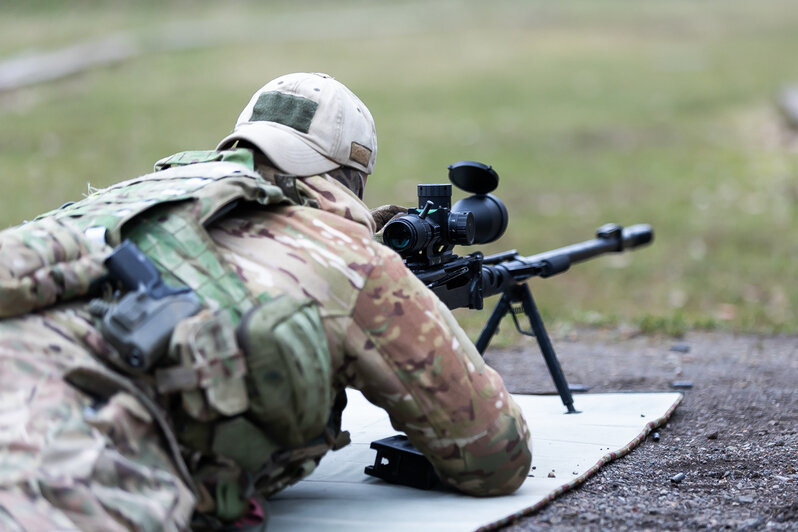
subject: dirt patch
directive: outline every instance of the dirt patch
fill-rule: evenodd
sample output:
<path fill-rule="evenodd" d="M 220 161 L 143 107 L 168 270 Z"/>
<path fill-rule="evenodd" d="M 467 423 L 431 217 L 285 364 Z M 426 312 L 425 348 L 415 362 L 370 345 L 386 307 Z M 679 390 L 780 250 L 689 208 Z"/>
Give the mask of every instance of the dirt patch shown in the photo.
<path fill-rule="evenodd" d="M 679 341 L 670 338 L 627 335 L 620 331 L 581 330 L 552 338 L 569 384 L 586 385 L 593 392 L 626 391 L 672 391 L 675 380 L 690 386 L 671 420 L 630 454 L 602 468 L 594 477 L 537 513 L 503 529 L 507 532 L 542 530 L 656 530 L 743 529 L 797 530 L 798 522 L 798 336 L 757 336 L 722 333 L 691 333 Z M 503 375 L 510 391 L 537 393 L 554 389 L 534 340 L 529 348 L 488 352 L 487 361 Z M 578 409 L 579 394 L 574 399 Z"/>

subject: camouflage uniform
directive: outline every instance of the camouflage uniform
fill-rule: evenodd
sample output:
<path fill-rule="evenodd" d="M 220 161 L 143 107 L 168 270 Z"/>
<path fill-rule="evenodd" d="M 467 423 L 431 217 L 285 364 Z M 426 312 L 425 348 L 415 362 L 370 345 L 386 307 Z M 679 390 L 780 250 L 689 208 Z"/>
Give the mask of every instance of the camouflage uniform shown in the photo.
<path fill-rule="evenodd" d="M 474 496 L 511 493 L 524 481 L 530 464 L 529 435 L 520 412 L 497 375 L 482 360 L 447 308 L 405 268 L 399 256 L 373 240 L 374 222 L 364 204 L 331 177 L 317 176 L 296 181 L 301 193 L 315 201 L 321 209 L 302 206 L 240 208 L 212 225 L 209 232 L 219 251 L 253 294 L 288 294 L 317 301 L 329 346 L 332 397 L 346 387 L 359 388 L 370 401 L 387 410 L 395 427 L 407 433 L 413 443 L 431 460 L 440 476 L 451 485 Z M 147 530 L 188 528 L 194 509 L 206 510 L 215 507 L 203 481 L 209 476 L 193 463 L 177 457 L 175 435 L 137 387 L 116 378 L 97 360 L 112 349 L 96 328 L 84 302 L 62 304 L 27 316 L 0 321 L 0 529 L 28 529 Z M 268 494 L 309 473 L 315 462 L 304 470 L 260 489 Z M 310 458 L 316 459 L 337 444 L 332 436 L 317 444 Z M 169 420 L 181 419 L 180 411 L 170 410 Z"/>
<path fill-rule="evenodd" d="M 331 352 L 335 390 L 349 386 L 362 391 L 368 400 L 387 411 L 395 428 L 406 433 L 412 441 L 433 463 L 441 477 L 460 490 L 475 495 L 495 495 L 513 492 L 524 480 L 530 464 L 529 435 L 519 409 L 508 394 L 499 375 L 485 364 L 448 309 L 407 270 L 397 254 L 373 240 L 373 222 L 364 204 L 339 185 L 319 176 L 301 180 L 304 189 L 319 201 L 322 211 L 305 207 L 289 207 L 230 216 L 215 227 L 210 234 L 254 293 L 277 286 L 295 295 L 305 295 L 319 302 Z"/>
<path fill-rule="evenodd" d="M 36 314 L 0 322 L 0 530 L 69 530 L 186 529 L 196 500 L 194 495 L 181 479 L 149 413 L 133 395 L 120 390 L 101 398 L 98 380 L 98 395 L 86 393 L 67 382 L 68 373 L 77 376 L 80 370 L 104 372 L 92 355 L 108 348 L 82 305 L 69 305 Z"/>
<path fill-rule="evenodd" d="M 0 317 L 0 390 L 0 529 L 172 530 L 219 526 L 244 516 L 254 496 L 266 497 L 309 474 L 326 452 L 347 443 L 340 426 L 346 386 L 355 388 L 389 413 L 392 421 L 431 460 L 441 478 L 463 492 L 479 496 L 510 493 L 523 483 L 532 460 L 526 424 L 497 374 L 487 367 L 445 306 L 405 268 L 399 256 L 374 240 L 375 220 L 358 197 L 376 161 L 376 130 L 369 109 L 348 89 L 326 74 L 294 73 L 272 80 L 255 93 L 232 131 L 212 152 L 185 152 L 158 162 L 165 170 L 112 186 L 24 225 L 0 233 Z M 134 242 L 165 279 L 190 288 L 194 310 L 175 319 L 174 306 L 151 322 L 144 306 L 125 306 L 126 301 L 148 295 L 130 286 L 121 301 L 113 299 L 106 258 L 125 238 Z M 145 350 L 128 349 L 117 335 L 102 334 L 110 309 L 121 310 L 122 322 L 144 323 L 142 337 L 158 339 L 150 371 L 125 361 L 145 359 Z M 106 288 L 105 301 L 79 299 L 99 292 Z"/>

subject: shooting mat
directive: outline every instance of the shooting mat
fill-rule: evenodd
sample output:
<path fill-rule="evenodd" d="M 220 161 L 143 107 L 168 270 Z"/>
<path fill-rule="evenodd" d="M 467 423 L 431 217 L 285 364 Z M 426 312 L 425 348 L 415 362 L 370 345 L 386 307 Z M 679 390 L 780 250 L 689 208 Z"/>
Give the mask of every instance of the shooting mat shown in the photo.
<path fill-rule="evenodd" d="M 368 403 L 359 392 L 348 390 L 349 403 L 344 413 L 343 427 L 351 432 L 352 444 L 323 458 L 318 468 L 311 476 L 272 498 L 269 503 L 269 531 L 408 531 L 458 531 L 485 530 L 504 525 L 516 517 L 537 511 L 566 491 L 578 485 L 607 463 L 629 452 L 653 429 L 666 421 L 683 397 L 678 393 L 616 393 L 575 395 L 575 405 L 580 414 L 566 415 L 559 396 L 513 395 L 523 411 L 532 433 L 534 469 L 520 489 L 509 497 L 475 498 L 444 490 L 422 490 L 389 484 L 363 473 L 365 467 L 374 463 L 376 452 L 369 447 L 372 441 L 396 434 L 384 411 Z"/>

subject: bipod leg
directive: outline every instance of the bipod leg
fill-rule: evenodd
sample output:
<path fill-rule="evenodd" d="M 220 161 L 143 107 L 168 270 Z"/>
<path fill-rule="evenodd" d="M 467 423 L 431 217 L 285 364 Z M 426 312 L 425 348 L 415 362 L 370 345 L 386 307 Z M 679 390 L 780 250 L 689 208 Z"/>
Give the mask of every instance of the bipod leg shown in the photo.
<path fill-rule="evenodd" d="M 483 355 L 490 341 L 497 330 L 501 320 L 507 313 L 512 311 L 512 305 L 520 303 L 529 320 L 532 331 L 524 331 L 520 326 L 514 313 L 512 314 L 516 327 L 520 333 L 535 337 L 561 399 L 569 413 L 579 413 L 574 407 L 573 398 L 540 315 L 533 298 L 531 292 L 526 284 L 517 284 L 509 288 L 504 292 L 475 343 L 478 352 Z"/>
<path fill-rule="evenodd" d="M 520 302 L 524 312 L 528 318 L 533 332 L 558 392 L 569 413 L 579 413 L 574 407 L 573 398 L 553 347 L 531 293 L 527 285 L 523 283 L 514 286 L 508 290 L 514 302 Z M 514 313 L 513 315 L 517 329 L 523 334 L 530 334 L 521 329 Z"/>
<path fill-rule="evenodd" d="M 489 318 L 475 343 L 476 348 L 481 355 L 484 355 L 486 349 L 490 341 L 497 330 L 502 318 L 511 310 L 511 306 L 513 302 L 510 295 L 506 292 L 504 292 Z"/>

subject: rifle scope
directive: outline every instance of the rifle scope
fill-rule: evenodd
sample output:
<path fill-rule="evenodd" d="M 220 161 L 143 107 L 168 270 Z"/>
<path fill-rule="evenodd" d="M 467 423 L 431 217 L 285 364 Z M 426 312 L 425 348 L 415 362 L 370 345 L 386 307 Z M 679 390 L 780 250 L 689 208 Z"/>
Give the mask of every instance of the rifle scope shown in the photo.
<path fill-rule="evenodd" d="M 492 242 L 500 237 L 507 227 L 508 217 L 506 208 L 499 198 L 489 193 L 498 186 L 498 174 L 489 166 L 471 161 L 462 161 L 449 166 L 449 179 L 461 189 L 473 194 L 451 205 L 452 186 L 448 184 L 420 184 L 417 188 L 419 209 L 409 209 L 408 214 L 397 218 L 386 224 L 383 234 L 383 242 L 406 258 L 428 261 L 450 250 L 456 245 L 468 245 Z"/>

